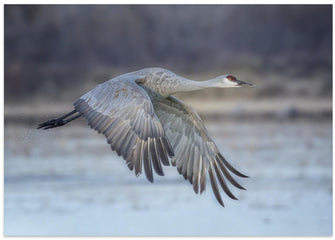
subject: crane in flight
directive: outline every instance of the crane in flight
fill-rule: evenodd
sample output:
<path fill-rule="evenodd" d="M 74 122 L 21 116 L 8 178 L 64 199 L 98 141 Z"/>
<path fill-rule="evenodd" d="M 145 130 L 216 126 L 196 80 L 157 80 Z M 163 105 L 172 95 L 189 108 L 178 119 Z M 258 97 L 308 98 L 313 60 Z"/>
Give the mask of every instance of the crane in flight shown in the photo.
<path fill-rule="evenodd" d="M 172 95 L 178 92 L 185 92 L 211 88 L 228 88 L 248 86 L 253 85 L 242 81 L 231 75 L 224 75 L 205 81 L 195 81 L 184 78 L 166 69 L 160 68 L 147 68 L 141 70 L 121 75 L 98 85 L 75 101 L 73 111 L 59 118 L 50 120 L 38 125 L 38 128 L 50 129 L 61 126 L 80 117 L 84 117 L 87 121 L 89 126 L 105 136 L 112 149 L 120 156 L 124 158 L 130 170 L 135 170 L 136 177 L 142 173 L 142 165 L 148 181 L 153 182 L 153 168 L 158 175 L 164 176 L 162 165 L 171 165 L 176 166 L 179 173 L 192 184 L 195 193 L 202 193 L 206 188 L 206 179 L 208 174 L 213 192 L 218 202 L 224 207 L 217 180 L 225 193 L 231 198 L 237 200 L 228 187 L 226 180 L 239 189 L 245 189 L 232 177 L 231 173 L 244 178 L 248 177 L 235 169 L 222 155 L 208 133 L 203 122 L 195 110 L 187 104 Z"/>

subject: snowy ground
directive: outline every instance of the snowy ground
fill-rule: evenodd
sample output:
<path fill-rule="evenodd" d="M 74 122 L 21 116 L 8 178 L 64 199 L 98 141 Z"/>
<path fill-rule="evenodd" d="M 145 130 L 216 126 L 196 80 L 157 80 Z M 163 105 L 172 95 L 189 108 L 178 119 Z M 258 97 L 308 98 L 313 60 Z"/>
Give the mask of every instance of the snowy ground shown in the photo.
<path fill-rule="evenodd" d="M 43 131 L 18 125 L 5 125 L 5 207 L 4 224 L 5 235 L 245 235 L 332 235 L 332 126 L 330 121 L 297 121 L 292 122 L 269 121 L 265 122 L 207 122 L 208 129 L 225 157 L 239 169 L 252 177 L 248 179 L 237 179 L 249 190 L 243 191 L 231 188 L 240 201 L 234 201 L 223 195 L 226 208 L 222 208 L 216 201 L 209 185 L 205 194 L 199 195 L 194 194 L 191 185 L 182 178 L 173 167 L 165 167 L 165 177 L 155 176 L 154 184 L 149 183 L 142 174 L 138 179 L 128 169 L 124 161 L 111 151 L 104 138 L 88 128 L 75 124 L 48 131 Z"/>

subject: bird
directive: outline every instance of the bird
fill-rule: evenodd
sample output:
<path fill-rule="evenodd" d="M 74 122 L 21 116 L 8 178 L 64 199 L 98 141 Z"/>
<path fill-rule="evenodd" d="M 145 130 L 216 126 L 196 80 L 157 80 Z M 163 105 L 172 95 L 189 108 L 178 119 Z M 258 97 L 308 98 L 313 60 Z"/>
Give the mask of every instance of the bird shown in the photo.
<path fill-rule="evenodd" d="M 252 84 L 239 80 L 234 76 L 229 74 L 223 75 L 204 81 L 191 80 L 178 75 L 167 69 L 155 67 L 156 68 L 147 68 L 117 76 L 98 85 L 90 91 L 78 98 L 73 104 L 74 110 L 58 118 L 49 120 L 38 125 L 37 129 L 48 129 L 62 126 L 80 117 L 85 118 L 91 128 L 104 135 L 112 150 L 124 159 L 129 169 L 134 171 L 136 176 L 141 175 L 143 168 L 146 178 L 153 183 L 153 169 L 159 176 L 164 176 L 162 165 L 167 166 L 171 165 L 177 168 L 178 173 L 193 185 L 193 189 L 196 194 L 205 192 L 206 187 L 206 179 L 208 174 L 214 195 L 220 205 L 224 206 L 221 194 L 222 190 L 232 199 L 237 200 L 227 185 L 227 181 L 236 188 L 246 190 L 233 178 L 232 174 L 244 178 L 250 177 L 235 169 L 220 152 L 215 142 L 211 139 L 203 121 L 193 107 L 174 96 L 175 93 L 193 91 L 211 88 L 232 88 L 248 86 L 253 86 Z M 218 182 L 223 189 L 219 189 Z"/>

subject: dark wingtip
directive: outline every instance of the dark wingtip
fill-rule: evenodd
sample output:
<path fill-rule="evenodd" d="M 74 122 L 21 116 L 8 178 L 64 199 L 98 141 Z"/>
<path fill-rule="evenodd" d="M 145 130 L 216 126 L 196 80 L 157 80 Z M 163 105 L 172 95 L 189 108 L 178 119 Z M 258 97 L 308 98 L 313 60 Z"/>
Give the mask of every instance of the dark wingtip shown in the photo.
<path fill-rule="evenodd" d="M 242 190 L 246 190 L 243 186 L 239 185 L 237 186 L 236 187 Z"/>
<path fill-rule="evenodd" d="M 237 172 L 240 174 L 235 174 L 238 176 L 244 178 L 249 178 L 251 177 L 244 174 L 241 173 L 241 172 Z"/>
<path fill-rule="evenodd" d="M 166 136 L 163 138 L 161 138 L 163 142 L 163 145 L 165 149 L 166 150 L 169 157 L 171 158 L 175 156 L 174 150 L 173 149 L 167 137 Z"/>
<path fill-rule="evenodd" d="M 198 194 L 199 190 L 199 186 L 197 182 L 195 184 L 194 182 L 193 189 L 196 194 Z"/>
<path fill-rule="evenodd" d="M 224 164 L 229 170 L 237 176 L 244 178 L 249 178 L 249 176 L 248 176 L 244 174 L 243 174 L 237 170 L 223 157 L 221 153 L 218 153 L 217 155 L 218 157 Z"/>

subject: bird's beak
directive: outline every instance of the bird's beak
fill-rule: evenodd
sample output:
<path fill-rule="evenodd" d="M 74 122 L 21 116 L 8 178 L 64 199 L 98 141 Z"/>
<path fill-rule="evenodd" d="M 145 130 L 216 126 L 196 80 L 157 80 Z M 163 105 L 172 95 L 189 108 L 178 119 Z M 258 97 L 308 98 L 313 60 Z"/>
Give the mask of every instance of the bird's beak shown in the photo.
<path fill-rule="evenodd" d="M 245 86 L 243 85 L 253 87 L 254 85 L 250 83 L 245 82 L 240 80 L 237 80 L 238 86 Z"/>

